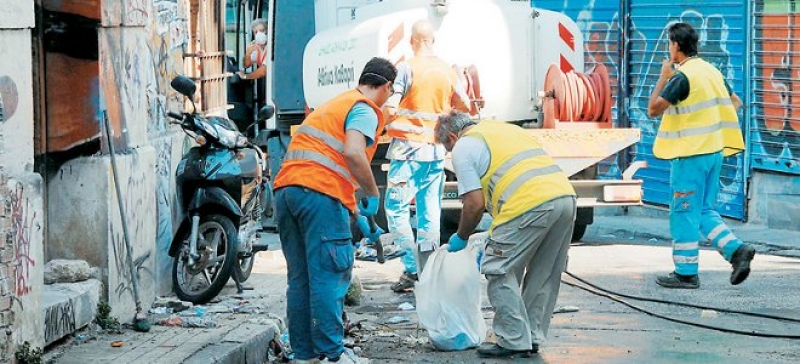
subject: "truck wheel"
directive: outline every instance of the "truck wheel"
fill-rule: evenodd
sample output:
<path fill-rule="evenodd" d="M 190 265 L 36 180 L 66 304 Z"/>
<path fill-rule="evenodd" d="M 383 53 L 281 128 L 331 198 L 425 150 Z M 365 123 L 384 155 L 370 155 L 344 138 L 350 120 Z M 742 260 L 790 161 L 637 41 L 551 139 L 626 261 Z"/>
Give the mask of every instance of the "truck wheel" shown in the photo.
<path fill-rule="evenodd" d="M 573 242 L 580 241 L 583 237 L 586 231 L 587 227 L 587 225 L 583 224 L 575 224 L 574 227 L 572 235 L 572 240 Z"/>

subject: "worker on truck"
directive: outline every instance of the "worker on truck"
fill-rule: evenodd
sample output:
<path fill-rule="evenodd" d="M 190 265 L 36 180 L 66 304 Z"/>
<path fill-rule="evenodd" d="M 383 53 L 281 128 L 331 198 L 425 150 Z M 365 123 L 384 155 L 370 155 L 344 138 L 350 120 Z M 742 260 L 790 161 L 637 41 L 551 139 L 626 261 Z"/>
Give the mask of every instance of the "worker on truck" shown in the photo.
<path fill-rule="evenodd" d="M 468 238 L 481 220 L 484 209 L 492 215 L 493 219 L 480 267 L 488 281 L 487 295 L 495 311 L 492 328 L 497 338 L 497 344 L 485 343 L 476 350 L 481 357 L 529 357 L 536 352 L 545 339 L 560 286 L 560 278 L 565 266 L 576 214 L 576 194 L 567 177 L 532 136 L 523 129 L 512 124 L 496 122 L 484 122 L 477 124 L 467 114 L 453 112 L 439 119 L 436 129 L 436 138 L 452 155 L 453 164 L 458 181 L 458 192 L 463 201 L 463 205 L 458 230 L 448 240 L 448 251 L 458 251 L 466 247 Z"/>
<path fill-rule="evenodd" d="M 370 162 L 377 149 L 377 140 L 386 125 L 381 107 L 392 93 L 392 81 L 396 76 L 396 67 L 384 58 L 373 58 L 365 66 L 360 76 L 358 86 L 337 96 L 311 113 L 297 130 L 289 145 L 282 167 L 275 180 L 276 213 L 283 253 L 287 262 L 288 287 L 287 292 L 287 307 L 288 327 L 295 356 L 301 362 L 315 362 L 324 357 L 330 362 L 352 363 L 358 361 L 352 352 L 345 353 L 343 342 L 344 329 L 342 317 L 345 295 L 349 287 L 354 259 L 354 249 L 350 225 L 350 215 L 358 213 L 367 216 L 375 216 L 380 204 L 379 191 L 371 171 Z M 366 197 L 357 203 L 354 191 L 359 188 Z"/>
<path fill-rule="evenodd" d="M 718 194 L 720 187 L 719 182 L 723 158 L 737 154 L 744 150 L 743 138 L 738 121 L 737 110 L 741 105 L 741 100 L 731 89 L 720 72 L 712 65 L 697 56 L 698 33 L 687 23 L 676 23 L 668 27 L 670 59 L 664 60 L 659 78 L 650 98 L 648 112 L 650 117 L 657 117 L 664 114 L 653 148 L 654 157 L 671 161 L 671 187 L 673 195 L 670 207 L 670 231 L 673 238 L 673 260 L 676 268 L 671 274 L 657 277 L 656 284 L 668 288 L 699 288 L 698 266 L 700 231 L 733 267 L 729 282 L 734 285 L 742 283 L 750 273 L 750 262 L 755 254 L 754 248 L 737 239 L 715 209 Z M 678 65 L 679 71 L 673 71 L 673 65 Z"/>
<path fill-rule="evenodd" d="M 452 66 L 435 56 L 433 49 L 434 39 L 433 25 L 425 19 L 413 23 L 410 42 L 415 57 L 398 65 L 398 75 L 394 82 L 395 95 L 386 103 L 385 110 L 389 119 L 388 134 L 392 139 L 387 152 L 387 158 L 390 162 L 387 178 L 385 208 L 389 232 L 395 235 L 394 244 L 406 252 L 401 258 L 404 265 L 404 272 L 397 283 L 391 286 L 392 291 L 401 292 L 413 287 L 429 255 L 439 244 L 442 191 L 444 184 L 444 169 L 445 149 L 435 142 L 433 132 L 438 116 L 449 111 L 453 102 L 462 110 L 468 110 L 468 101 Z M 410 204 L 413 198 L 416 202 L 417 231 L 416 246 L 410 222 Z"/>
<path fill-rule="evenodd" d="M 265 19 L 258 18 L 253 21 L 251 30 L 252 29 L 254 40 L 250 42 L 245 51 L 244 62 L 244 68 L 254 67 L 254 71 L 247 73 L 243 71 L 238 72 L 239 77 L 245 80 L 255 80 L 266 76 L 268 59 L 267 46 L 268 37 L 267 34 L 267 23 Z"/>

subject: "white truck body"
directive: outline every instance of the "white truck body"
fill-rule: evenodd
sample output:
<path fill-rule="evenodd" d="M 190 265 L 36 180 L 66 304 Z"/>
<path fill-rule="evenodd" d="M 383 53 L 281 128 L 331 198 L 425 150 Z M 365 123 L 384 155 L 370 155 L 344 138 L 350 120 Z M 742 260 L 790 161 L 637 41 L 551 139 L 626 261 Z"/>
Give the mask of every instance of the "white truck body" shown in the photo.
<path fill-rule="evenodd" d="M 641 205 L 641 180 L 631 179 L 635 171 L 647 165 L 636 161 L 623 174 L 623 180 L 594 180 L 595 175 L 590 167 L 637 142 L 641 136 L 638 129 L 598 128 L 591 122 L 560 123 L 564 128 L 543 129 L 542 102 L 555 93 L 545 93 L 544 86 L 549 67 L 554 63 L 562 71 L 584 72 L 583 36 L 575 22 L 563 14 L 531 7 L 530 1 L 500 0 L 315 0 L 315 34 L 305 47 L 303 58 L 303 94 L 308 108 L 313 109 L 340 93 L 356 86 L 361 71 L 368 60 L 375 56 L 384 57 L 396 63 L 414 56 L 410 46 L 411 26 L 416 20 L 427 19 L 435 26 L 435 54 L 446 61 L 460 67 L 475 66 L 480 83 L 480 92 L 484 105 L 477 117 L 483 122 L 512 122 L 526 127 L 568 176 L 577 192 L 579 210 L 574 239 L 579 239 L 592 219 L 591 207 Z M 454 180 L 445 183 L 443 206 L 445 220 L 457 223 L 461 205 Z M 610 114 L 605 126 L 611 126 Z"/>
<path fill-rule="evenodd" d="M 539 93 L 543 88 L 547 68 L 553 63 L 568 62 L 574 69 L 583 70 L 583 42 L 581 33 L 574 22 L 563 14 L 531 8 L 528 2 L 501 0 L 449 0 L 445 6 L 432 6 L 430 0 L 390 0 L 356 9 L 355 18 L 348 24 L 324 30 L 316 35 L 305 47 L 303 86 L 308 107 L 314 108 L 340 92 L 355 87 L 360 71 L 369 59 L 376 56 L 383 57 L 395 62 L 413 57 L 410 45 L 411 26 L 416 20 L 427 19 L 436 27 L 435 52 L 439 57 L 450 63 L 463 66 L 474 65 L 479 72 L 481 92 L 486 104 L 481 113 L 482 120 L 513 121 L 537 121 L 540 108 Z M 562 38 L 555 35 L 560 31 L 566 35 Z"/>

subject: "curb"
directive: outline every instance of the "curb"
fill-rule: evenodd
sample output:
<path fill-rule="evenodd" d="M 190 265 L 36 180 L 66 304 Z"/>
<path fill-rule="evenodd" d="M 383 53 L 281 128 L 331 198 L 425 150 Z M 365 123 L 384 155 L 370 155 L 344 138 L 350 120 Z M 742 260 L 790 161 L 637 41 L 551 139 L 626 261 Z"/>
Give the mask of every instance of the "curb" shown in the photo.
<path fill-rule="evenodd" d="M 262 364 L 267 361 L 269 346 L 269 342 L 273 340 L 278 330 L 277 324 L 257 324 L 247 323 L 228 332 L 219 342 L 210 344 L 197 351 L 184 360 L 182 363 L 187 364 L 222 364 L 233 363 L 240 364 L 244 363 L 251 364 Z"/>
<path fill-rule="evenodd" d="M 655 239 L 666 242 L 671 243 L 672 238 L 669 232 L 669 225 L 668 218 L 617 215 L 607 215 L 603 216 L 596 216 L 594 224 L 590 225 L 589 229 L 593 230 L 595 235 L 599 237 L 612 237 L 622 240 L 642 239 L 647 240 Z M 800 232 L 791 230 L 776 229 L 761 225 L 736 224 L 732 222 L 729 226 L 735 235 L 746 244 L 753 245 L 760 252 L 768 252 L 783 251 L 800 252 Z"/>

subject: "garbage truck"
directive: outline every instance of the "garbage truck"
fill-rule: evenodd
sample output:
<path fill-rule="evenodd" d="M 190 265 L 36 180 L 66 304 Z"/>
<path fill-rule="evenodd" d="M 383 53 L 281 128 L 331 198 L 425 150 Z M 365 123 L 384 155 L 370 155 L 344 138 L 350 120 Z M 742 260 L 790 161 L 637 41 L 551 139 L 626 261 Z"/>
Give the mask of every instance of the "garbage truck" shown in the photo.
<path fill-rule="evenodd" d="M 275 116 L 266 126 L 266 142 L 272 175 L 276 174 L 293 130 L 309 112 L 341 92 L 356 87 L 361 69 L 370 58 L 380 56 L 398 63 L 413 56 L 409 42 L 412 24 L 421 19 L 428 19 L 435 27 L 435 51 L 439 57 L 452 64 L 459 74 L 470 98 L 472 116 L 480 122 L 514 123 L 523 127 L 540 142 L 564 172 L 568 174 L 578 194 L 579 209 L 573 239 L 579 241 L 592 220 L 594 207 L 641 205 L 641 181 L 632 179 L 635 171 L 645 166 L 639 162 L 633 163 L 618 180 L 596 179 L 597 163 L 639 141 L 640 130 L 613 127 L 611 87 L 606 69 L 602 64 L 585 71 L 582 34 L 574 21 L 563 14 L 532 7 L 530 1 L 498 0 L 318 0 L 312 1 L 264 0 L 268 15 L 272 62 L 266 94 L 277 110 Z M 451 165 L 446 161 L 446 181 L 443 196 L 442 230 L 453 229 L 458 222 L 461 206 L 457 191 L 457 181 Z M 387 162 L 385 155 L 388 140 L 384 139 L 371 165 L 382 194 L 385 190 Z M 385 216 L 379 212 L 378 223 L 385 226 Z"/>

